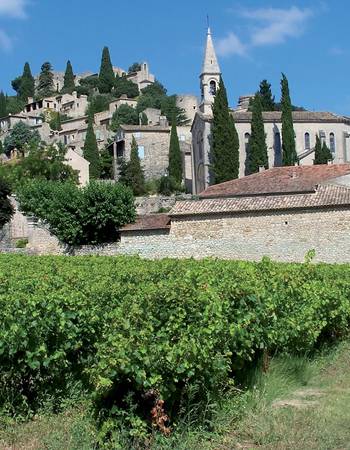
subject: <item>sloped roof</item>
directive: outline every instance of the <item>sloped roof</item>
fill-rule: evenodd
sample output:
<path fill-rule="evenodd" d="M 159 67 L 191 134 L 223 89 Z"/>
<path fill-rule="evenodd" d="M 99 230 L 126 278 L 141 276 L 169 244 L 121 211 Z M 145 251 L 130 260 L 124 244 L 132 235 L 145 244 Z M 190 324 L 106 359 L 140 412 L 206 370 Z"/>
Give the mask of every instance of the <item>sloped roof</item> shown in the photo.
<path fill-rule="evenodd" d="M 320 183 L 345 175 L 350 174 L 350 164 L 331 164 L 328 165 L 294 166 L 276 167 L 238 179 L 211 186 L 200 194 L 201 198 L 233 197 L 238 196 L 271 195 L 271 194 L 313 192 Z"/>
<path fill-rule="evenodd" d="M 169 214 L 172 218 L 199 215 L 206 215 L 266 211 L 317 208 L 344 206 L 350 207 L 350 189 L 344 186 L 328 185 L 320 185 L 316 192 L 284 195 L 262 195 L 251 197 L 218 198 L 193 201 L 185 201 L 177 202 Z"/>
<path fill-rule="evenodd" d="M 130 224 L 125 225 L 120 231 L 142 231 L 151 230 L 170 229 L 170 217 L 166 214 L 151 214 L 147 215 L 138 216 L 135 222 Z"/>
<path fill-rule="evenodd" d="M 168 126 L 165 127 L 156 125 L 155 126 L 149 125 L 127 125 L 123 124 L 119 126 L 121 127 L 120 128 L 126 131 L 135 132 L 170 132 L 170 127 Z"/>
<path fill-rule="evenodd" d="M 293 111 L 292 114 L 294 122 L 311 123 L 329 122 L 334 123 L 350 123 L 349 118 L 344 117 L 328 112 L 299 111 Z M 231 112 L 236 122 L 251 122 L 252 114 L 251 112 L 243 111 L 233 111 Z M 263 118 L 264 122 L 281 122 L 281 111 L 267 111 L 263 113 Z"/>

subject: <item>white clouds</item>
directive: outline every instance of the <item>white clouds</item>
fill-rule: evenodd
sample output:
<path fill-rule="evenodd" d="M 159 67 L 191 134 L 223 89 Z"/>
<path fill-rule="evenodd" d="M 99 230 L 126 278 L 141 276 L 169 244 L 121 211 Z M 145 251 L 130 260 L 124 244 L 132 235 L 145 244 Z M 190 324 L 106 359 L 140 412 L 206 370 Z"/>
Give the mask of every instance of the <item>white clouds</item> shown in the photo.
<path fill-rule="evenodd" d="M 26 17 L 25 8 L 27 4 L 27 0 L 0 0 L 0 16 L 5 16 L 15 18 L 24 18 Z"/>
<path fill-rule="evenodd" d="M 12 41 L 10 37 L 8 36 L 6 32 L 0 29 L 0 48 L 6 51 L 10 51 L 12 48 Z"/>
<path fill-rule="evenodd" d="M 246 47 L 240 40 L 237 35 L 230 31 L 226 37 L 219 40 L 216 45 L 217 53 L 222 56 L 229 56 L 237 54 L 237 55 L 244 56 L 246 53 Z"/>
<path fill-rule="evenodd" d="M 0 0 L 0 18 L 24 19 L 27 17 L 25 9 L 29 0 Z M 6 31 L 0 28 L 0 49 L 8 52 L 12 50 L 13 44 L 13 40 Z"/>
<path fill-rule="evenodd" d="M 244 10 L 240 12 L 240 16 L 248 21 L 248 29 L 249 31 L 246 44 L 234 33 L 230 31 L 227 36 L 217 41 L 218 53 L 223 56 L 230 56 L 236 54 L 241 56 L 245 55 L 250 48 L 261 46 L 275 45 L 284 43 L 288 38 L 299 37 L 304 31 L 307 20 L 313 15 L 311 9 L 302 9 L 294 6 L 286 9 L 278 8 L 263 8 L 252 10 Z"/>

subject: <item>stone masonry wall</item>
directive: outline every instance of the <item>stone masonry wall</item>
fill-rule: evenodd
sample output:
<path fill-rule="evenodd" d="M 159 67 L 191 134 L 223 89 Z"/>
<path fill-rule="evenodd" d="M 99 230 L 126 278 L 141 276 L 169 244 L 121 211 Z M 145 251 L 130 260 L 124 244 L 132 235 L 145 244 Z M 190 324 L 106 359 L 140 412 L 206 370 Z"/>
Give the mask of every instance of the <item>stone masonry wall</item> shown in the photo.
<path fill-rule="evenodd" d="M 193 258 L 216 257 L 226 259 L 259 260 L 265 255 L 276 261 L 288 261 L 303 262 L 308 250 L 315 250 L 316 254 L 315 261 L 334 263 L 350 263 L 350 209 L 330 209 L 326 210 L 256 214 L 236 216 L 204 217 L 187 220 L 173 220 L 170 236 L 156 232 L 136 235 L 130 234 L 122 238 L 121 242 L 98 246 L 84 246 L 71 253 L 77 255 L 138 255 L 144 258 L 153 259 L 169 257 L 176 258 L 195 257 Z M 65 254 L 65 249 L 42 227 L 33 225 L 29 240 L 29 250 L 38 254 Z"/>

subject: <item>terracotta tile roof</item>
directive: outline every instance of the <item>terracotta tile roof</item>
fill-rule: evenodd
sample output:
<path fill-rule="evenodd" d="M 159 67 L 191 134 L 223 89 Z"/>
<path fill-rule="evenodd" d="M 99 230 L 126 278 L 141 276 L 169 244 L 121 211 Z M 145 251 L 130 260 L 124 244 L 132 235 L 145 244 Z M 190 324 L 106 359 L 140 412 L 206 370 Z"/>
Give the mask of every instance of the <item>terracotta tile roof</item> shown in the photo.
<path fill-rule="evenodd" d="M 293 111 L 292 113 L 294 122 L 298 122 L 317 123 L 321 122 L 342 123 L 350 123 L 350 119 L 343 116 L 339 116 L 335 114 L 328 112 L 299 111 Z M 235 121 L 240 122 L 250 122 L 252 114 L 251 112 L 241 111 L 233 111 L 232 113 Z M 271 112 L 263 112 L 263 116 L 264 122 L 281 122 L 281 111 L 273 111 Z"/>
<path fill-rule="evenodd" d="M 192 201 L 185 201 L 177 202 L 169 214 L 171 217 L 218 214 L 281 210 L 319 208 L 337 206 L 350 206 L 350 188 L 342 186 L 330 185 L 320 185 L 316 192 L 296 194 L 267 196 L 263 195 L 248 197 L 221 198 Z"/>
<path fill-rule="evenodd" d="M 309 192 L 315 190 L 317 185 L 328 180 L 345 175 L 350 174 L 350 164 L 332 164 L 328 165 L 294 166 L 276 167 L 251 175 L 242 178 L 211 186 L 200 194 L 200 198 L 227 197 L 256 195 L 286 193 Z"/>
<path fill-rule="evenodd" d="M 169 132 L 170 134 L 170 127 L 168 126 L 164 127 L 164 126 L 157 125 L 151 126 L 153 125 L 126 125 L 122 124 L 121 126 L 120 124 L 120 128 L 126 131 L 137 132 Z"/>
<path fill-rule="evenodd" d="M 146 215 L 138 216 L 135 222 L 130 224 L 125 225 L 120 231 L 139 231 L 167 229 L 170 228 L 170 217 L 166 214 L 152 214 Z"/>

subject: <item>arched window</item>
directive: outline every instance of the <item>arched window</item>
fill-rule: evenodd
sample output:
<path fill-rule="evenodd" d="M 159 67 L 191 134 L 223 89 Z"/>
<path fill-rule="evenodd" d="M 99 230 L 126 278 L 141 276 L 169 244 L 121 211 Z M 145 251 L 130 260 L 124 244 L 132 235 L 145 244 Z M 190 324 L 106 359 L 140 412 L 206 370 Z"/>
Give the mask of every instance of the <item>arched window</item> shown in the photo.
<path fill-rule="evenodd" d="M 244 134 L 244 142 L 246 154 L 250 153 L 249 152 L 250 146 L 250 132 L 249 134 L 248 132 Z"/>
<path fill-rule="evenodd" d="M 310 148 L 310 135 L 307 131 L 307 134 L 306 132 L 304 136 L 305 142 L 305 150 L 309 150 Z"/>
<path fill-rule="evenodd" d="M 210 85 L 208 86 L 210 86 L 209 90 L 211 95 L 215 96 L 216 94 L 217 89 L 216 84 L 216 83 L 213 79 L 211 82 L 210 80 Z"/>
<path fill-rule="evenodd" d="M 282 158 L 281 139 L 280 132 L 276 132 L 274 136 L 274 151 L 275 155 L 274 160 L 274 165 L 277 166 L 281 166 L 282 162 Z"/>
<path fill-rule="evenodd" d="M 330 133 L 330 151 L 333 153 L 335 153 L 336 149 L 335 139 L 335 135 L 334 133 Z"/>

